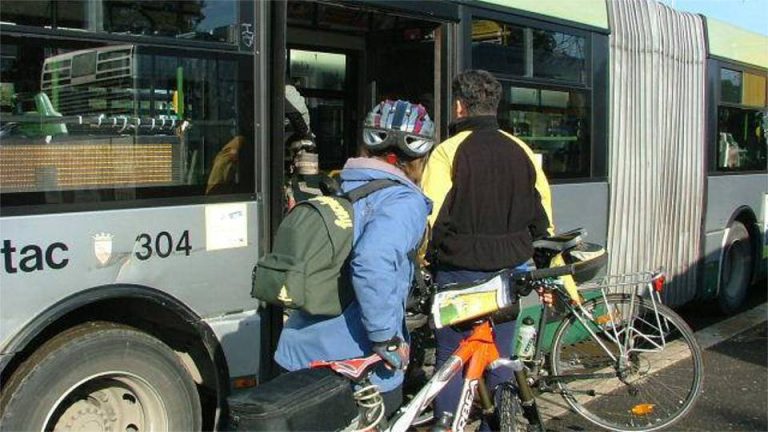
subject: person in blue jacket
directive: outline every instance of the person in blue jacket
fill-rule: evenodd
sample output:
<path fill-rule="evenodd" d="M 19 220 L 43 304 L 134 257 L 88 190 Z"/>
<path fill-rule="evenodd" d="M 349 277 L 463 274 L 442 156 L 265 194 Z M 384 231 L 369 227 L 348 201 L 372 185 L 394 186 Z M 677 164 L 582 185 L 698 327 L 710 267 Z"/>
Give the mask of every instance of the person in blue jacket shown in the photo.
<path fill-rule="evenodd" d="M 431 210 L 431 203 L 418 187 L 424 159 L 434 144 L 434 125 L 423 106 L 400 100 L 394 101 L 387 100 L 377 105 L 366 117 L 363 133 L 362 157 L 348 159 L 341 173 L 342 191 L 347 192 L 376 179 L 392 179 L 398 184 L 377 191 L 354 203 L 354 229 L 353 246 L 350 258 L 350 270 L 355 299 L 340 316 L 328 318 L 309 315 L 296 309 L 288 319 L 280 336 L 275 359 L 280 366 L 289 371 L 305 368 L 314 360 L 339 360 L 366 356 L 376 351 L 386 363 L 376 370 L 372 379 L 382 393 L 387 417 L 402 404 L 402 383 L 408 359 L 408 336 L 405 326 L 405 306 L 414 268 L 412 260 L 425 232 L 427 218 Z"/>

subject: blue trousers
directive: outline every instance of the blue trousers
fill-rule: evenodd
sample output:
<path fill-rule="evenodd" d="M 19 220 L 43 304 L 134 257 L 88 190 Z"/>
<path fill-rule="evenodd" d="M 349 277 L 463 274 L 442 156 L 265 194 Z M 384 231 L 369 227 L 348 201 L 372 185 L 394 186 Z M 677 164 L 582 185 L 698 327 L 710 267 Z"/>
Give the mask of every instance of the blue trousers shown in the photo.
<path fill-rule="evenodd" d="M 457 331 L 449 326 L 436 330 L 436 370 L 441 367 L 458 347 L 461 340 L 471 335 L 471 330 Z M 458 404 L 463 383 L 463 376 L 456 375 L 437 396 L 434 402 L 435 417 L 439 419 L 443 412 L 455 413 Z M 459 282 L 471 282 L 489 277 L 494 272 L 485 272 L 451 269 L 442 270 L 438 269 L 435 275 L 435 282 L 440 286 L 450 283 Z M 516 321 L 494 325 L 494 332 L 497 348 L 501 357 L 511 358 L 512 354 Z M 486 373 L 486 383 L 491 392 L 500 384 L 513 379 L 513 372 L 508 368 L 501 367 Z M 481 432 L 490 430 L 484 418 L 480 427 Z"/>

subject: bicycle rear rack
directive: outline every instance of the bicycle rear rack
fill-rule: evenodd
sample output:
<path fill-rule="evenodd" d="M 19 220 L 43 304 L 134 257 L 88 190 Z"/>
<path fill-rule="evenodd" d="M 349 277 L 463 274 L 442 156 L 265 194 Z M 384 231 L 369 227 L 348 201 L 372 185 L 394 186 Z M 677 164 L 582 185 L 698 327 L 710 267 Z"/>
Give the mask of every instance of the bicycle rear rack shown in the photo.
<path fill-rule="evenodd" d="M 658 305 L 662 304 L 661 293 L 664 281 L 664 273 L 660 271 L 653 272 L 645 271 L 641 272 L 619 275 L 607 275 L 579 286 L 579 291 L 583 293 L 598 291 L 608 309 L 598 316 L 594 316 L 594 311 L 586 310 L 581 303 L 577 306 L 584 316 L 590 319 L 594 324 L 603 328 L 604 334 L 612 339 L 619 346 L 623 347 L 622 354 L 627 355 L 632 352 L 660 352 L 667 344 L 666 335 L 669 331 L 669 325 L 663 317 L 658 313 Z M 641 319 L 642 323 L 656 330 L 650 335 L 638 329 L 635 322 L 637 311 L 637 297 L 649 299 L 653 310 L 653 317 L 649 319 Z M 615 293 L 630 295 L 629 304 L 612 304 L 609 300 L 609 295 Z M 634 342 L 637 337 L 648 343 L 643 345 L 648 347 L 636 347 Z"/>

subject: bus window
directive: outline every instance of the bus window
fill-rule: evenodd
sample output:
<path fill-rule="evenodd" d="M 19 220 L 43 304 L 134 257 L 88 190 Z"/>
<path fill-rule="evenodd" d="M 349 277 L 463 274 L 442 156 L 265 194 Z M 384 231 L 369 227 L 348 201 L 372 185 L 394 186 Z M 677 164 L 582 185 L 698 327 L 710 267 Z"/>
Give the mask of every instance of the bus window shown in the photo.
<path fill-rule="evenodd" d="M 533 76 L 539 78 L 586 83 L 586 67 L 585 38 L 567 33 L 532 29 L 533 66 Z"/>
<path fill-rule="evenodd" d="M 332 169 L 340 167 L 347 158 L 347 150 L 345 144 L 345 137 L 346 133 L 344 119 L 345 102 L 351 98 L 348 89 L 347 74 L 348 55 L 342 53 L 289 49 L 289 77 L 291 83 L 301 90 L 310 113 L 310 124 L 312 131 L 315 135 L 319 153 L 323 155 L 319 161 L 322 169 Z"/>
<path fill-rule="evenodd" d="M 46 1 L 42 0 L 38 1 L 14 0 L 4 0 L 0 9 L 0 21 L 12 23 L 19 25 L 25 25 L 41 27 L 51 26 L 52 22 L 52 14 L 54 2 L 51 0 Z"/>
<path fill-rule="evenodd" d="M 230 0 L 189 0 L 178 2 L 107 0 L 60 0 L 52 1 L 4 0 L 0 18 L 4 22 L 27 25 L 44 26 L 60 29 L 64 28 L 103 32 L 206 41 L 232 44 L 237 43 L 237 10 L 238 2 Z"/>
<path fill-rule="evenodd" d="M 724 68 L 720 68 L 720 103 L 717 109 L 717 143 L 716 166 L 719 171 L 733 172 L 750 171 L 765 171 L 768 167 L 768 142 L 765 131 L 768 127 L 768 114 L 766 100 L 766 76 Z"/>
<path fill-rule="evenodd" d="M 3 38 L 2 84 L 0 162 L 0 189 L 4 205 L 49 204 L 123 200 L 225 193 L 250 193 L 254 190 L 253 133 L 252 82 L 252 60 L 246 56 L 218 54 L 193 55 L 188 52 L 133 45 L 102 45 L 29 38 L 22 43 L 16 36 Z"/>
<path fill-rule="evenodd" d="M 585 92 L 575 90 L 565 91 L 513 86 L 502 80 L 503 91 L 499 111 L 499 123 L 502 128 L 524 140 L 535 152 L 542 155 L 544 170 L 550 178 L 576 177 L 585 177 L 589 175 L 590 148 L 589 125 L 589 105 Z"/>
<path fill-rule="evenodd" d="M 484 19 L 474 19 L 472 23 L 472 55 L 473 67 L 487 70 L 505 75 L 528 77 L 572 82 L 586 84 L 587 77 L 586 54 L 586 38 L 582 36 L 561 32 L 525 27 Z"/>
<path fill-rule="evenodd" d="M 491 71 L 520 76 L 526 75 L 524 56 L 525 47 L 524 42 L 524 28 L 489 20 L 473 20 L 472 27 L 472 56 L 473 66 Z"/>
<path fill-rule="evenodd" d="M 766 129 L 768 118 L 765 111 L 749 110 L 740 108 L 720 106 L 718 110 L 718 152 L 717 163 L 718 169 L 728 171 L 736 170 L 741 171 L 766 170 L 766 151 L 768 147 L 768 141 L 766 141 Z"/>
<path fill-rule="evenodd" d="M 721 101 L 724 102 L 736 103 L 737 104 L 741 103 L 742 89 L 742 76 L 741 72 L 723 68 L 721 71 Z"/>

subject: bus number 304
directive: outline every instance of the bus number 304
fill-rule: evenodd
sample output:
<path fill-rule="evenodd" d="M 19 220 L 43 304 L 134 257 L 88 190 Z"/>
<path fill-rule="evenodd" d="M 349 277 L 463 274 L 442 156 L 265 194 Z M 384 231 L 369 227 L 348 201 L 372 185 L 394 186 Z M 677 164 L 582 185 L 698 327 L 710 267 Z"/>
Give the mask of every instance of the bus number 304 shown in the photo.
<path fill-rule="evenodd" d="M 189 230 L 184 230 L 174 248 L 174 240 L 172 235 L 166 231 L 159 232 L 154 238 L 151 234 L 143 233 L 139 234 L 136 239 L 139 249 L 135 251 L 135 256 L 140 260 L 148 260 L 155 254 L 161 258 L 168 258 L 173 252 L 184 253 L 185 256 L 189 256 L 191 249 L 189 238 Z"/>

